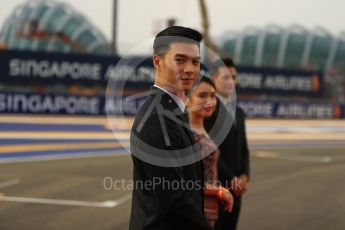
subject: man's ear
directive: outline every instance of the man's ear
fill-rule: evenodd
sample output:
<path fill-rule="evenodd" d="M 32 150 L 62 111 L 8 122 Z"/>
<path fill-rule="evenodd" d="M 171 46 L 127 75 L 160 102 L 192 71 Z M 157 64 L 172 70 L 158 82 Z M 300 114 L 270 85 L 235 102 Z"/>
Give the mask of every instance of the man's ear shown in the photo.
<path fill-rule="evenodd" d="M 158 55 L 153 55 L 152 60 L 153 60 L 153 64 L 155 68 L 156 70 L 157 68 L 157 70 L 161 68 L 161 63 L 162 57 Z"/>

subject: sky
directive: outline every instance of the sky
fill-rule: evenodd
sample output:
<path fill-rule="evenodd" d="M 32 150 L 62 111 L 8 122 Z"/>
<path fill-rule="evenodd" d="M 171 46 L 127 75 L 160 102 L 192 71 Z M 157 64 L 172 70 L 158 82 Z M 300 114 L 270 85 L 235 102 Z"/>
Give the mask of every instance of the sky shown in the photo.
<path fill-rule="evenodd" d="M 208 8 L 211 36 L 215 37 L 219 37 L 225 32 L 234 30 L 239 31 L 246 27 L 251 26 L 262 28 L 270 24 L 286 27 L 292 24 L 297 24 L 311 30 L 319 26 L 323 27 L 329 31 L 332 35 L 339 35 L 341 31 L 345 31 L 345 0 L 229 0 L 205 0 Z M 117 40 L 118 50 L 122 53 L 126 52 L 132 47 L 152 39 L 155 29 L 164 21 L 170 18 L 177 18 L 177 24 L 194 28 L 200 30 L 202 27 L 198 0 L 118 0 L 118 18 L 117 27 L 118 35 Z M 112 8 L 113 0 L 53 0 L 58 1 L 66 2 L 86 17 L 96 26 L 102 31 L 106 38 L 110 41 L 112 34 Z M 0 27 L 16 6 L 28 0 L 0 0 Z"/>

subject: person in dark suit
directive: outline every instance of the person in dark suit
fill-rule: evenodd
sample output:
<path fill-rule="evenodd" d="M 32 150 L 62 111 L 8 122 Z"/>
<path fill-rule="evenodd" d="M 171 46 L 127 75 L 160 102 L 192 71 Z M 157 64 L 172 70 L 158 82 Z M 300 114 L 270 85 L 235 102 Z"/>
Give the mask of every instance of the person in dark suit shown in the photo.
<path fill-rule="evenodd" d="M 151 89 L 149 95 L 137 115 L 133 124 L 131 132 L 130 143 L 133 165 L 133 185 L 132 203 L 129 230 L 136 230 L 147 229 L 151 230 L 158 229 L 187 229 L 212 230 L 203 213 L 203 165 L 200 153 L 189 127 L 188 118 L 184 102 L 185 92 L 191 88 L 200 71 L 200 49 L 199 44 L 202 38 L 201 34 L 193 29 L 177 26 L 172 26 L 160 32 L 156 37 L 153 46 L 154 51 L 153 62 L 156 71 L 155 84 Z"/>
<path fill-rule="evenodd" d="M 208 130 L 212 127 L 216 118 L 226 119 L 230 118 L 233 122 L 230 130 L 222 141 L 217 143 L 219 145 L 220 157 L 218 162 L 219 174 L 219 179 L 223 186 L 230 187 L 232 192 L 234 195 L 234 203 L 232 212 L 221 212 L 216 228 L 220 230 L 230 229 L 235 230 L 237 226 L 241 208 L 241 199 L 243 195 L 247 190 L 249 179 L 249 152 L 247 142 L 245 126 L 245 113 L 241 108 L 237 107 L 234 99 L 237 71 L 232 59 L 228 58 L 221 59 L 214 64 L 215 68 L 212 74 L 212 78 L 216 86 L 217 97 L 219 102 L 215 111 L 210 118 L 205 121 L 205 125 Z"/>

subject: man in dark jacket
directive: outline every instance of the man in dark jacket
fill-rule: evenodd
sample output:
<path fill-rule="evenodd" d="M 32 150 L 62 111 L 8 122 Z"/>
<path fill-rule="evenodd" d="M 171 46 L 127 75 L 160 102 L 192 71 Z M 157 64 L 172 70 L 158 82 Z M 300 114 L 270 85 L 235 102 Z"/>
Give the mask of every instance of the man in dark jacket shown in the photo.
<path fill-rule="evenodd" d="M 242 109 L 236 106 L 235 94 L 235 90 L 237 71 L 232 59 L 228 58 L 221 59 L 214 64 L 215 68 L 212 74 L 214 82 L 216 86 L 217 97 L 219 102 L 214 113 L 210 118 L 206 120 L 205 125 L 208 130 L 211 129 L 216 119 L 230 119 L 232 122 L 232 127 L 223 140 L 217 143 L 221 153 L 218 166 L 219 170 L 219 179 L 224 187 L 230 187 L 234 196 L 234 205 L 231 213 L 222 211 L 216 228 L 223 230 L 227 229 L 235 230 L 238 222 L 241 206 L 241 197 L 247 190 L 249 179 L 249 152 L 247 144 L 245 125 L 245 114 Z"/>
<path fill-rule="evenodd" d="M 146 229 L 150 230 L 161 229 L 189 229 L 208 230 L 212 229 L 204 216 L 203 209 L 203 168 L 200 153 L 190 130 L 184 102 L 185 92 L 191 88 L 200 71 L 200 50 L 199 43 L 202 38 L 200 33 L 189 28 L 174 26 L 161 31 L 156 37 L 153 46 L 154 50 L 153 61 L 156 72 L 155 85 L 150 89 L 150 94 L 138 113 L 133 124 L 130 141 L 133 164 L 133 182 L 134 186 L 132 198 L 132 205 L 129 229 L 134 230 Z"/>

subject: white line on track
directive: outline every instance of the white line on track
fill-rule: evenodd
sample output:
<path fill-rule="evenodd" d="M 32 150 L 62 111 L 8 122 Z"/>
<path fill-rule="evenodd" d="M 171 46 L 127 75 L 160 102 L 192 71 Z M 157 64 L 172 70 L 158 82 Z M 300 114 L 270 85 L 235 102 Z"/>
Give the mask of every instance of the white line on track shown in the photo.
<path fill-rule="evenodd" d="M 39 204 L 58 205 L 75 206 L 92 207 L 109 208 L 113 208 L 131 199 L 131 194 L 128 194 L 116 200 L 111 200 L 100 202 L 93 202 L 85 201 L 73 200 L 53 199 L 37 198 L 27 197 L 5 196 L 0 196 L 0 201 L 14 202 L 29 203 Z"/>
<path fill-rule="evenodd" d="M 336 160 L 329 156 L 312 156 L 291 154 L 287 154 L 272 152 L 266 152 L 260 151 L 255 154 L 256 157 L 263 158 L 279 159 L 286 160 L 290 160 L 307 162 L 326 163 L 330 163 L 335 161 Z"/>
<path fill-rule="evenodd" d="M 108 151 L 84 152 L 67 154 L 63 154 L 40 156 L 17 157 L 5 158 L 0 159 L 0 164 L 27 162 L 52 161 L 57 160 L 74 159 L 85 158 L 109 157 L 130 156 L 130 153 L 129 153 L 124 150 L 120 152 L 112 151 Z"/>
<path fill-rule="evenodd" d="M 249 144 L 249 148 L 253 150 L 257 150 L 276 149 L 312 149 L 316 148 L 320 149 L 329 148 L 334 149 L 345 148 L 345 143 L 322 143 L 322 145 L 318 144 L 308 143 L 310 144 L 300 144 L 293 146 L 295 145 L 279 144 Z"/>
<path fill-rule="evenodd" d="M 128 141 L 129 139 L 130 133 L 122 133 L 118 134 L 108 133 L 89 133 L 83 132 L 85 133 L 71 132 L 35 132 L 9 132 L 11 131 L 5 132 L 1 132 L 0 130 L 0 139 L 8 139 L 27 140 L 25 139 L 34 140 L 60 140 L 60 139 L 64 140 L 68 139 L 69 140 L 109 140 Z"/>
<path fill-rule="evenodd" d="M 263 126 L 250 126 L 252 127 L 248 127 L 248 132 L 277 132 L 296 133 L 304 133 L 323 132 L 341 132 L 341 133 L 345 132 L 345 127 L 339 126 L 316 127 L 306 126 L 301 126 L 297 127 L 293 126 L 288 127 L 284 126 L 269 127 Z"/>
<path fill-rule="evenodd" d="M 11 179 L 13 180 L 3 181 L 5 182 L 0 182 L 0 188 L 3 188 L 18 184 L 19 182 L 20 184 L 20 179 Z"/>

